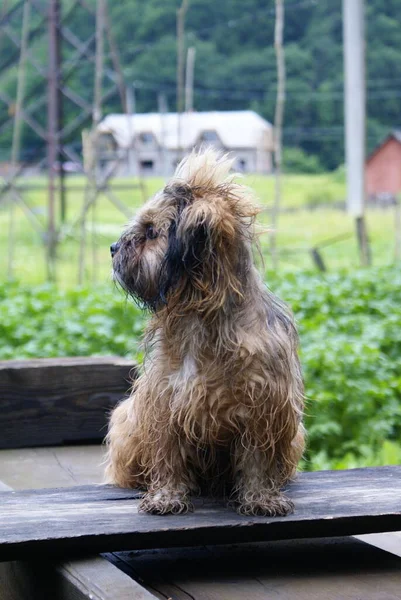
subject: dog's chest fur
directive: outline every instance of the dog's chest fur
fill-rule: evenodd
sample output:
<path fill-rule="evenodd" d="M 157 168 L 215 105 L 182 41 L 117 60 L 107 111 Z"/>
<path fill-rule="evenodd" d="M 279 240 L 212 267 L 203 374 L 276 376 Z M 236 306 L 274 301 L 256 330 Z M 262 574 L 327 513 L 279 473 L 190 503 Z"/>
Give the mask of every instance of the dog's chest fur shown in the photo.
<path fill-rule="evenodd" d="M 235 366 L 222 377 L 221 360 L 211 359 L 200 362 L 188 353 L 182 361 L 179 367 L 168 375 L 168 385 L 171 391 L 169 408 L 171 424 L 183 431 L 186 437 L 195 441 L 207 444 L 213 441 L 224 445 L 231 442 L 233 434 L 240 429 L 249 412 L 249 399 L 244 392 L 245 386 L 241 386 L 241 376 Z"/>

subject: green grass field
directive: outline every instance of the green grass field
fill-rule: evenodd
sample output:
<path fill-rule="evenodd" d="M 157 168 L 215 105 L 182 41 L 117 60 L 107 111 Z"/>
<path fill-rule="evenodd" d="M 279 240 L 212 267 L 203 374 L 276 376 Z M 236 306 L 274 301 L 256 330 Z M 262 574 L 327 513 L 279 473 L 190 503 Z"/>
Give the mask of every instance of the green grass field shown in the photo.
<path fill-rule="evenodd" d="M 345 182 L 338 173 L 317 175 L 284 175 L 282 209 L 277 230 L 277 237 L 282 271 L 314 268 L 310 255 L 309 249 L 335 236 L 350 234 L 349 238 L 325 248 L 322 253 L 329 270 L 352 269 L 358 265 L 358 254 L 354 234 L 354 222 L 347 214 L 335 207 L 345 199 Z M 89 212 L 87 226 L 86 279 L 88 283 L 92 281 L 107 282 L 110 278 L 109 246 L 119 235 L 127 221 L 127 217 L 117 210 L 104 195 L 100 195 L 95 210 Z M 41 238 L 29 224 L 21 209 L 16 208 L 16 218 L 14 276 L 17 280 L 33 284 L 44 281 L 46 277 L 45 255 Z M 64 231 L 69 233 L 58 247 L 57 279 L 63 288 L 76 284 L 78 276 L 79 231 L 70 227 L 78 215 L 83 204 L 84 192 L 71 190 L 67 194 L 68 213 Z M 392 210 L 370 209 L 367 214 L 368 228 L 371 241 L 374 265 L 391 264 L 394 260 L 394 216 Z M 245 183 L 254 190 L 255 194 L 263 208 L 259 221 L 266 226 L 270 225 L 269 209 L 272 205 L 274 194 L 274 178 L 254 175 L 245 177 Z M 24 181 L 24 184 L 33 183 L 44 188 L 23 193 L 25 201 L 34 211 L 40 221 L 46 223 L 46 181 L 44 177 Z M 3 281 L 7 274 L 7 260 L 9 240 L 9 208 L 5 202 L 0 207 L 0 251 L 3 258 L 0 262 L 0 277 Z M 143 201 L 143 195 L 133 180 L 115 180 L 116 185 L 122 182 L 132 184 L 132 189 L 114 191 L 118 198 L 126 204 L 134 214 Z M 146 196 L 150 196 L 164 184 L 162 178 L 150 178 L 145 180 Z M 268 247 L 268 234 L 262 234 L 261 244 L 267 270 L 269 266 Z M 84 183 L 82 178 L 73 176 L 67 182 L 73 186 Z M 96 274 L 93 270 L 93 253 L 96 257 Z"/>

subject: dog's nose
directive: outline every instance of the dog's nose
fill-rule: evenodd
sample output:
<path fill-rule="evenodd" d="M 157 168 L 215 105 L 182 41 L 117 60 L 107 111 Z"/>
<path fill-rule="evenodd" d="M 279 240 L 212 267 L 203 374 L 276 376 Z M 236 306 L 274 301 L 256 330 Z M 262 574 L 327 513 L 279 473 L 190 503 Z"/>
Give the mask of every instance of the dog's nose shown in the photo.
<path fill-rule="evenodd" d="M 113 258 L 115 254 L 116 254 L 120 247 L 120 243 L 118 242 L 114 242 L 116 243 L 111 244 L 110 249 L 111 255 Z"/>

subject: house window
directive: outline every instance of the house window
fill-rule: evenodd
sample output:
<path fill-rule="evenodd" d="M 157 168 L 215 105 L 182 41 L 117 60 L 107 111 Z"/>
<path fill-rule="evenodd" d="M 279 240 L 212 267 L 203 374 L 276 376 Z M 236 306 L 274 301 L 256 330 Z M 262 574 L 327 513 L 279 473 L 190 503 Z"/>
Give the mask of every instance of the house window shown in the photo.
<path fill-rule="evenodd" d="M 212 130 L 206 130 L 200 134 L 200 140 L 201 142 L 212 143 L 216 143 L 220 142 L 219 138 L 216 132 Z"/>
<path fill-rule="evenodd" d="M 144 160 L 140 162 L 141 169 L 146 172 L 152 172 L 154 167 L 154 162 L 151 160 Z"/>
<path fill-rule="evenodd" d="M 247 161 L 244 159 L 239 159 L 237 165 L 238 165 L 237 167 L 240 172 L 246 172 L 247 168 Z"/>
<path fill-rule="evenodd" d="M 154 140 L 154 136 L 153 135 L 151 132 L 144 132 L 139 135 L 140 142 L 145 145 L 149 145 L 153 144 Z"/>
<path fill-rule="evenodd" d="M 98 136 L 98 150 L 101 152 L 115 152 L 117 149 L 117 144 L 115 139 L 111 134 L 105 133 Z"/>

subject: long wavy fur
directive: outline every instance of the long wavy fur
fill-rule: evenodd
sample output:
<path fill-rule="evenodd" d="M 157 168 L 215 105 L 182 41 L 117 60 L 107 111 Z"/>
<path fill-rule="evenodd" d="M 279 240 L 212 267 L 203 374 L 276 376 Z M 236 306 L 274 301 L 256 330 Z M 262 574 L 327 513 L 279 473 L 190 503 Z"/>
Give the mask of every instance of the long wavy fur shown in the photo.
<path fill-rule="evenodd" d="M 169 184 L 147 204 L 121 238 L 119 250 L 113 261 L 115 276 L 126 290 L 153 312 L 146 336 L 147 353 L 142 374 L 134 384 L 131 396 L 113 411 L 107 438 L 108 448 L 107 480 L 124 487 L 140 487 L 147 491 L 142 504 L 142 509 L 159 514 L 183 512 L 191 508 L 189 496 L 203 490 L 226 489 L 239 512 L 246 514 L 287 514 L 294 507 L 280 490 L 294 475 L 304 447 L 303 412 L 303 383 L 297 352 L 298 339 L 292 316 L 286 306 L 265 287 L 253 263 L 252 246 L 255 240 L 254 221 L 258 211 L 249 190 L 236 182 L 229 172 L 233 161 L 210 150 L 200 153 L 193 153 L 181 163 Z M 153 239 L 146 238 L 151 230 Z"/>

